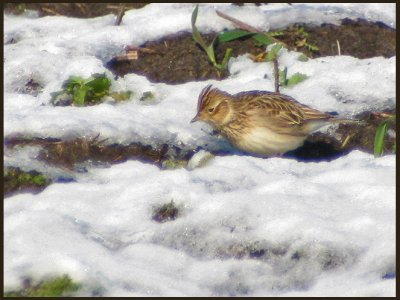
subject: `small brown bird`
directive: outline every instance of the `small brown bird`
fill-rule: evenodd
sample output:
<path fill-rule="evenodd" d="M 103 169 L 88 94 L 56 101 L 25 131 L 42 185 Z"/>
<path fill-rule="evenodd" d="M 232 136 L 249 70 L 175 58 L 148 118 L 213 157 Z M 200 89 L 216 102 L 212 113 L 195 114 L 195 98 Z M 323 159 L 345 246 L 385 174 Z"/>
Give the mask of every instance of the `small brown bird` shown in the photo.
<path fill-rule="evenodd" d="M 291 97 L 283 94 L 265 91 L 252 91 L 242 92 L 232 95 L 209 85 L 203 89 L 198 98 L 197 114 L 190 122 L 202 121 L 209 124 L 226 138 L 235 146 L 244 151 L 264 156 L 279 155 L 302 146 L 308 135 L 322 127 L 334 123 L 349 123 L 360 122 L 356 120 L 342 119 L 309 107 L 298 102 Z"/>

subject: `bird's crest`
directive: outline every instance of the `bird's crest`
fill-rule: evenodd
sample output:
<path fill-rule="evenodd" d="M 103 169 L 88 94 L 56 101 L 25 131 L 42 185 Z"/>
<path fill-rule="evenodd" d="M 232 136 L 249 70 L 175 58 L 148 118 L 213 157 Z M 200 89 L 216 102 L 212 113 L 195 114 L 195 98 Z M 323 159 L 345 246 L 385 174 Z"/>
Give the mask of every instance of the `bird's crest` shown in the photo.
<path fill-rule="evenodd" d="M 212 90 L 212 84 L 208 85 L 203 89 L 199 95 L 198 99 L 197 110 L 199 113 L 209 102 L 208 96 L 209 94 Z"/>
<path fill-rule="evenodd" d="M 214 99 L 218 99 L 222 97 L 226 98 L 231 96 L 227 93 L 218 89 L 219 88 L 213 88 L 211 84 L 209 85 L 208 85 L 203 89 L 199 95 L 198 99 L 197 110 L 199 112 L 209 105 L 212 100 Z"/>

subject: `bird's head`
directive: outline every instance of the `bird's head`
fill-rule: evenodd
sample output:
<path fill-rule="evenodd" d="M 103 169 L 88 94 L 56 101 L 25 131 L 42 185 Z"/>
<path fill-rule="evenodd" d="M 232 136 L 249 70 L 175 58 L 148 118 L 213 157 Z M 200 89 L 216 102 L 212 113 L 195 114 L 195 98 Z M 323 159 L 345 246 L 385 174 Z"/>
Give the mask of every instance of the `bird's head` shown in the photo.
<path fill-rule="evenodd" d="M 198 121 L 202 121 L 208 123 L 214 127 L 219 128 L 229 122 L 232 115 L 231 110 L 230 101 L 232 101 L 232 96 L 227 93 L 209 85 L 204 88 L 200 94 L 198 99 L 197 112 L 196 116 L 191 120 L 191 123 Z"/>

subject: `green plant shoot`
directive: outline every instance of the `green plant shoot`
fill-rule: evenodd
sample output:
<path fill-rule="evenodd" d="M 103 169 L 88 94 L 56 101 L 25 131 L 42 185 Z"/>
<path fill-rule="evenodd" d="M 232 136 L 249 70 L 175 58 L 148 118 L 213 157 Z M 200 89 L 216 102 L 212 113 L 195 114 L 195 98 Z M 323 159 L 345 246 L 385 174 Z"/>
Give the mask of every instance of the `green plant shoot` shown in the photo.
<path fill-rule="evenodd" d="M 384 149 L 384 138 L 387 132 L 388 128 L 388 121 L 385 121 L 381 123 L 377 128 L 374 141 L 374 155 L 375 157 L 379 157 L 382 156 Z"/>
<path fill-rule="evenodd" d="M 107 78 L 105 74 L 94 74 L 87 79 L 77 76 L 70 76 L 62 85 L 63 90 L 51 94 L 52 96 L 52 103 L 55 105 L 71 105 L 82 106 L 92 104 L 101 103 L 104 96 L 109 96 L 118 101 L 128 100 L 133 92 L 129 91 L 117 93 L 118 92 L 110 92 L 111 80 Z M 64 101 L 64 104 L 59 104 Z"/>
<path fill-rule="evenodd" d="M 297 72 L 294 74 L 289 78 L 287 78 L 287 67 L 283 68 L 285 69 L 279 71 L 279 81 L 281 86 L 289 87 L 297 84 L 303 81 L 308 78 L 308 76 L 304 74 Z"/>
<path fill-rule="evenodd" d="M 234 40 L 241 38 L 250 36 L 255 34 L 244 30 L 231 30 L 229 31 L 225 31 L 221 32 L 218 36 L 218 42 L 221 43 L 222 43 Z"/>
<path fill-rule="evenodd" d="M 281 49 L 282 49 L 282 45 L 277 43 L 271 47 L 270 52 L 269 50 L 265 59 L 265 61 L 267 61 L 269 62 L 274 60 L 278 58 L 278 54 Z"/>
<path fill-rule="evenodd" d="M 102 97 L 109 94 L 109 89 L 111 85 L 111 81 L 103 74 L 95 74 L 87 79 L 84 79 L 78 76 L 72 76 L 67 79 L 63 84 L 62 88 L 65 90 L 60 92 L 63 93 L 64 91 L 68 94 L 72 95 L 72 101 L 75 105 L 80 106 L 86 105 L 89 102 L 99 102 Z"/>
<path fill-rule="evenodd" d="M 198 5 L 196 5 L 191 17 L 192 33 L 193 39 L 200 45 L 202 49 L 206 52 L 209 59 L 218 70 L 222 70 L 226 69 L 229 60 L 232 54 L 232 49 L 228 48 L 225 53 L 223 60 L 221 64 L 217 63 L 215 55 L 215 48 L 218 43 L 222 43 L 231 41 L 247 37 L 252 37 L 259 45 L 265 46 L 273 43 L 274 42 L 278 42 L 273 36 L 278 36 L 284 34 L 280 32 L 263 33 L 255 32 L 251 32 L 244 30 L 233 30 L 221 32 L 208 46 L 205 42 L 200 33 L 195 25 L 197 19 L 198 11 Z"/>
<path fill-rule="evenodd" d="M 219 70 L 224 70 L 227 68 L 227 64 L 232 54 L 232 49 L 228 48 L 225 53 L 223 60 L 221 64 L 218 64 L 216 60 L 214 48 L 216 45 L 218 38 L 218 36 L 214 38 L 210 45 L 207 46 L 205 42 L 200 33 L 195 25 L 197 19 L 198 11 L 198 6 L 197 4 L 191 16 L 192 34 L 193 38 L 201 47 L 206 53 L 209 59 L 212 63 L 214 67 L 215 67 Z"/>

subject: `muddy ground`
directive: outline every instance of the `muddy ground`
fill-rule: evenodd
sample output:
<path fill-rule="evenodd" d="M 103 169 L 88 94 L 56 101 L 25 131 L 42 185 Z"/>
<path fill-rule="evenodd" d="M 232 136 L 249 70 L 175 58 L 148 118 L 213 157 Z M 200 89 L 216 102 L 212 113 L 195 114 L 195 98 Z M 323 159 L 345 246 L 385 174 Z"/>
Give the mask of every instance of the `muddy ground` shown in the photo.
<path fill-rule="evenodd" d="M 298 24 L 279 30 L 284 34 L 275 38 L 285 43 L 290 49 L 302 52 L 308 57 L 313 58 L 325 56 L 338 55 L 337 41 L 339 41 L 341 55 L 349 55 L 359 58 L 368 58 L 378 56 L 390 57 L 395 55 L 396 31 L 380 23 L 371 23 L 364 20 L 353 21 L 345 18 L 340 26 L 326 24 L 316 27 Z M 209 60 L 206 54 L 194 41 L 190 32 L 182 32 L 154 41 L 150 41 L 140 46 L 144 51 L 138 51 L 138 60 L 119 60 L 115 58 L 108 62 L 107 66 L 115 75 L 122 76 L 129 73 L 135 73 L 146 76 L 151 82 L 162 82 L 172 84 L 178 84 L 193 81 L 225 78 L 230 75 L 226 72 L 220 75 Z M 216 48 L 216 56 L 217 62 L 221 62 L 227 48 L 232 48 L 234 57 L 248 53 L 255 56 L 265 52 L 265 46 L 259 46 L 251 37 L 219 44 Z M 319 50 L 313 51 L 306 46 L 299 46 L 301 40 L 304 40 L 304 35 L 301 31 L 306 32 L 306 41 L 308 45 L 316 46 Z M 202 35 L 208 45 L 212 42 L 217 33 Z"/>
<path fill-rule="evenodd" d="M 226 72 L 217 72 L 202 49 L 195 43 L 190 32 L 179 32 L 156 41 L 148 41 L 137 49 L 137 59 L 128 59 L 115 58 L 104 64 L 118 77 L 130 73 L 145 75 L 151 82 L 162 82 L 170 84 L 179 84 L 184 82 L 213 79 L 222 79 L 230 75 Z M 329 24 L 313 27 L 302 24 L 298 24 L 279 30 L 282 34 L 276 37 L 290 49 L 302 52 L 308 57 L 313 58 L 338 54 L 338 41 L 342 55 L 349 55 L 359 58 L 368 58 L 378 56 L 390 57 L 395 55 L 396 43 L 396 31 L 379 22 L 374 23 L 363 20 L 354 21 L 346 19 L 338 26 Z M 78 139 L 70 141 L 61 141 L 50 137 L 46 139 L 28 138 L 20 137 L 5 137 L 5 145 L 9 148 L 33 144 L 41 146 L 43 150 L 38 158 L 49 164 L 73 170 L 76 164 L 87 162 L 105 164 L 119 163 L 131 159 L 137 159 L 164 168 L 171 165 L 183 166 L 196 151 L 187 152 L 170 145 L 160 145 L 155 148 L 135 143 L 128 145 L 106 145 L 97 139 Z M 365 121 L 364 125 L 340 125 L 336 132 L 343 136 L 339 141 L 328 134 L 316 133 L 310 136 L 303 147 L 286 155 L 302 161 L 329 161 L 356 149 L 373 153 L 373 142 L 377 126 L 389 117 L 395 115 L 395 110 L 384 112 L 365 112 L 357 117 Z M 145 3 L 18 3 L 7 3 L 4 7 L 4 12 L 18 14 L 27 9 L 37 10 L 40 16 L 51 15 L 63 15 L 73 17 L 88 18 L 110 14 L 118 15 L 122 9 L 138 9 L 146 5 Z M 222 44 L 216 47 L 217 61 L 221 61 L 227 48 L 233 48 L 233 57 L 247 53 L 255 57 L 265 52 L 265 47 L 257 45 L 251 37 Z M 394 133 L 385 140 L 385 154 L 392 153 L 396 141 Z M 202 35 L 208 43 L 217 35 L 217 33 Z M 22 186 L 9 179 L 17 191 L 25 191 Z M 9 196 L 15 192 L 11 188 L 7 190 Z M 395 124 L 391 123 L 390 128 L 395 133 Z M 19 174 L 16 170 L 6 174 Z M 226 153 L 212 153 L 216 155 L 226 155 Z M 304 39 L 308 42 L 302 46 Z M 27 88 L 32 89 L 31 84 Z"/>
<path fill-rule="evenodd" d="M 121 7 L 125 9 L 135 9 L 142 8 L 149 3 L 4 3 L 4 12 L 7 13 L 20 14 L 27 10 L 32 10 L 37 11 L 40 17 L 47 16 L 52 16 L 59 15 L 78 18 L 90 18 L 112 14 L 117 15 L 121 9 Z"/>

